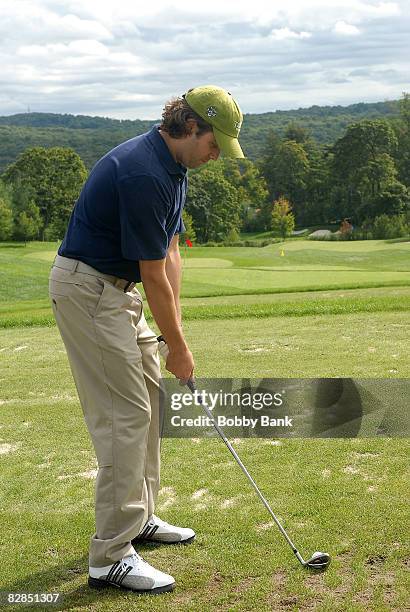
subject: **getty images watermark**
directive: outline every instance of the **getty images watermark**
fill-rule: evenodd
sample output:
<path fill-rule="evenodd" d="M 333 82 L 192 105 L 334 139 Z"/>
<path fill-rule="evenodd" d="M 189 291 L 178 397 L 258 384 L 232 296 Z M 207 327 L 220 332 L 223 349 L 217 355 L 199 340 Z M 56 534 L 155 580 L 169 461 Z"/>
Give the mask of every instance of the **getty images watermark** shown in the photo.
<path fill-rule="evenodd" d="M 309 437 L 408 437 L 410 432 L 409 413 L 408 409 L 410 393 L 409 379 L 354 379 L 348 378 L 310 379 L 218 379 L 196 379 L 196 390 L 192 392 L 185 387 L 181 387 L 176 379 L 162 379 L 160 396 L 161 432 L 163 437 L 211 437 L 215 435 L 214 422 L 223 429 L 228 436 L 269 438 L 284 437 L 298 438 Z"/>
<path fill-rule="evenodd" d="M 196 390 L 191 393 L 171 393 L 171 410 L 176 411 L 193 406 L 202 407 L 205 403 L 212 412 L 216 407 L 230 408 L 235 407 L 241 410 L 248 408 L 255 412 L 274 407 L 283 407 L 283 399 L 281 393 L 259 392 L 225 392 L 221 390 L 217 392 L 211 392 L 204 390 Z M 242 415 L 229 416 L 225 414 L 215 414 L 214 419 L 220 427 L 250 427 L 254 430 L 257 425 L 264 427 L 293 427 L 292 419 L 287 415 L 278 418 L 263 414 L 257 414 L 253 417 Z M 190 417 L 184 417 L 179 414 L 172 414 L 170 418 L 171 426 L 176 427 L 211 427 L 213 423 L 211 417 L 204 415 L 199 415 L 194 418 Z"/>

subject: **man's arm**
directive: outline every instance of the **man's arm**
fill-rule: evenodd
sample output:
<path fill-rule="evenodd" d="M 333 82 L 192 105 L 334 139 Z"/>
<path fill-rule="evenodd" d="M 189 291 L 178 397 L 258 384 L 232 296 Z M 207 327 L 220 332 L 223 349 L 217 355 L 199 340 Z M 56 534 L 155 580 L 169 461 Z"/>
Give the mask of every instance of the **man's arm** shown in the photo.
<path fill-rule="evenodd" d="M 179 248 L 179 236 L 177 233 L 172 239 L 169 246 L 166 259 L 166 274 L 173 292 L 174 300 L 178 320 L 180 325 L 182 325 L 182 321 L 180 301 L 181 278 L 182 272 L 182 266 Z"/>
<path fill-rule="evenodd" d="M 141 277 L 148 303 L 152 314 L 158 326 L 168 345 L 169 355 L 167 359 L 166 368 L 179 379 L 185 382 L 192 376 L 194 367 L 193 358 L 183 335 L 175 303 L 174 292 L 166 272 L 166 258 L 159 260 L 139 260 Z"/>

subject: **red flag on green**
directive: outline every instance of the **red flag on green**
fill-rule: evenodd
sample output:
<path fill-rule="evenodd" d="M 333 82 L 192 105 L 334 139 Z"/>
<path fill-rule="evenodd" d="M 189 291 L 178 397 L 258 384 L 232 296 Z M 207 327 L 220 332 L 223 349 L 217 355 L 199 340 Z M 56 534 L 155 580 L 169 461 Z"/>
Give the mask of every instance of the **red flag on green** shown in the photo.
<path fill-rule="evenodd" d="M 188 237 L 185 241 L 188 247 L 193 247 L 193 245 L 189 238 Z"/>

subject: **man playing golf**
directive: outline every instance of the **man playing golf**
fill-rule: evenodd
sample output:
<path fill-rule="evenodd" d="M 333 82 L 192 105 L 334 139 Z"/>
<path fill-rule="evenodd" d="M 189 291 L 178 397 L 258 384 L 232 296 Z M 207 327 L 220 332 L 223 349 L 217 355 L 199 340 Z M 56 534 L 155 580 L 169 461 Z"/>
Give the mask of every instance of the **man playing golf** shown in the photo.
<path fill-rule="evenodd" d="M 172 590 L 175 583 L 173 577 L 152 567 L 137 554 L 134 547 L 139 542 L 188 543 L 196 536 L 192 529 L 171 526 L 154 515 L 160 475 L 159 391 L 160 368 L 156 335 L 148 326 L 143 313 L 142 298 L 135 284 L 142 281 L 152 315 L 169 348 L 166 369 L 184 382 L 193 375 L 194 361 L 183 335 L 180 304 L 181 263 L 178 246 L 178 234 L 184 230 L 181 215 L 187 191 L 187 169 L 197 167 L 220 155 L 243 157 L 238 138 L 243 115 L 229 92 L 214 86 L 192 88 L 181 98 L 173 99 L 165 105 L 161 125 L 114 148 L 95 164 L 74 207 L 67 231 L 50 272 L 49 291 L 54 315 L 65 346 L 87 426 L 94 446 L 98 463 L 95 498 L 96 533 L 91 537 L 89 557 L 89 585 L 100 588 L 112 585 L 137 592 L 158 593 Z"/>

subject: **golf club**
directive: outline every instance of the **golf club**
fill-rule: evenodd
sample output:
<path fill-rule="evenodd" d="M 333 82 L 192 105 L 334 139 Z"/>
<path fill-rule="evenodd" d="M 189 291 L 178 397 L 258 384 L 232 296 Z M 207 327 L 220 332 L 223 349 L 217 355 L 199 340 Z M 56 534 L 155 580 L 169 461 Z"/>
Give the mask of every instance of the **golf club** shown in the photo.
<path fill-rule="evenodd" d="M 259 489 L 256 483 L 244 465 L 224 433 L 215 420 L 210 409 L 204 402 L 199 394 L 195 394 L 198 402 L 202 407 L 216 430 L 235 459 L 241 469 L 249 481 L 281 532 L 292 549 L 293 552 L 301 564 L 305 567 L 316 570 L 325 570 L 330 563 L 331 559 L 330 554 L 318 551 L 313 553 L 309 559 L 304 560 L 271 508 L 269 504 Z M 157 339 L 159 343 L 159 353 L 166 359 L 168 352 L 168 347 L 163 337 L 159 336 Z M 197 391 L 194 380 L 190 379 L 186 384 L 192 393 Z"/>

